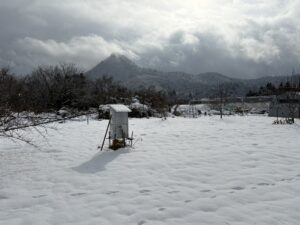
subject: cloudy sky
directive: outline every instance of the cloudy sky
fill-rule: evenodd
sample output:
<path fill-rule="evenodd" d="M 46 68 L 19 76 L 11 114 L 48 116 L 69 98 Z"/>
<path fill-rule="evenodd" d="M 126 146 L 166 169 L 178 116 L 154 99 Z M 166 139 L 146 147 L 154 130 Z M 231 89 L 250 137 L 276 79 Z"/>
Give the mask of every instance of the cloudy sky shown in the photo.
<path fill-rule="evenodd" d="M 140 65 L 167 71 L 183 71 L 191 73 L 197 73 L 213 71 L 236 77 L 258 77 L 268 75 L 285 75 L 293 71 L 300 72 L 300 0 L 170 0 L 0 0 L 0 66 L 9 66 L 17 73 L 29 73 L 35 66 L 43 64 L 55 64 L 65 62 L 74 62 L 84 69 L 89 69 L 113 53 L 118 53 L 126 55 Z"/>

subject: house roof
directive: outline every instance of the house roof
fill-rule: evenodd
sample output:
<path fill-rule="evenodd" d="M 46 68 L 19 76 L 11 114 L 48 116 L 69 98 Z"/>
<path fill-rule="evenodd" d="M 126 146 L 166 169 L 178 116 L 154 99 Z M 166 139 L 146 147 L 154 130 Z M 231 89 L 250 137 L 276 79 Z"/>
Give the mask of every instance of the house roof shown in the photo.
<path fill-rule="evenodd" d="M 120 104 L 111 104 L 110 107 L 113 111 L 118 112 L 131 112 L 131 111 L 127 106 Z"/>

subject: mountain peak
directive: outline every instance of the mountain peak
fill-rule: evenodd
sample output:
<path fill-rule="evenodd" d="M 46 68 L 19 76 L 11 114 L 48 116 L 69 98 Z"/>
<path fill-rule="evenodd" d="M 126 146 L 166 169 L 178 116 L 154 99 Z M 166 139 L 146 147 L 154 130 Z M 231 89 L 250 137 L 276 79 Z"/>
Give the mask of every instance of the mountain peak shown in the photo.
<path fill-rule="evenodd" d="M 137 65 L 124 55 L 113 53 L 107 58 L 94 67 L 94 68 L 87 72 L 88 76 L 93 79 L 99 78 L 100 77 L 104 75 L 111 76 L 113 76 L 115 80 L 120 81 L 127 79 L 137 74 L 140 70 L 140 69 Z"/>
<path fill-rule="evenodd" d="M 109 57 L 102 61 L 101 63 L 105 63 L 122 64 L 134 65 L 136 66 L 129 58 L 124 55 L 116 53 L 112 53 Z"/>

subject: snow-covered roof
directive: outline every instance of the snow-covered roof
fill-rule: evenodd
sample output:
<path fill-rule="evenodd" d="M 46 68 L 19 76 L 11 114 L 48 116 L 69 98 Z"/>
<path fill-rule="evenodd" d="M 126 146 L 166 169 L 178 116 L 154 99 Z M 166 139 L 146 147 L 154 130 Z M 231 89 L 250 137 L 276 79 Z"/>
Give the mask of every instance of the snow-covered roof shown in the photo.
<path fill-rule="evenodd" d="M 138 102 L 135 102 L 131 104 L 130 107 L 132 109 L 141 109 L 148 110 L 148 106 L 144 104 L 142 104 Z"/>
<path fill-rule="evenodd" d="M 110 106 L 108 105 L 100 105 L 99 108 L 99 110 L 109 111 L 110 110 Z"/>
<path fill-rule="evenodd" d="M 111 104 L 110 107 L 113 111 L 118 112 L 131 112 L 131 111 L 127 106 L 120 104 Z"/>

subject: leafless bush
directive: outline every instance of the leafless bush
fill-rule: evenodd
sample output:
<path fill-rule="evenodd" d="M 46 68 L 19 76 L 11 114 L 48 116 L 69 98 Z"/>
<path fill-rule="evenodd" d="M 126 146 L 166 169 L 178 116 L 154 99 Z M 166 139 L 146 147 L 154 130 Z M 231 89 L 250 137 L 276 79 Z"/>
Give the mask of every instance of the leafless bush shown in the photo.
<path fill-rule="evenodd" d="M 228 91 L 229 93 L 227 86 L 224 84 L 219 84 L 218 87 L 218 104 L 217 102 L 218 109 L 220 113 L 220 117 L 222 120 L 223 115 L 223 111 L 226 103 L 227 101 L 228 95 Z"/>
<path fill-rule="evenodd" d="M 28 134 L 32 133 L 33 131 L 37 132 L 41 136 L 46 139 L 46 134 L 48 129 L 54 129 L 54 126 L 49 125 L 50 122 L 54 121 L 54 118 L 47 115 L 35 115 L 34 113 L 24 112 L 20 113 L 12 112 L 9 108 L 5 108 L 1 107 L 0 110 L 0 137 L 4 137 L 9 138 L 14 141 L 15 140 L 19 140 L 35 146 L 34 142 L 30 139 Z"/>

